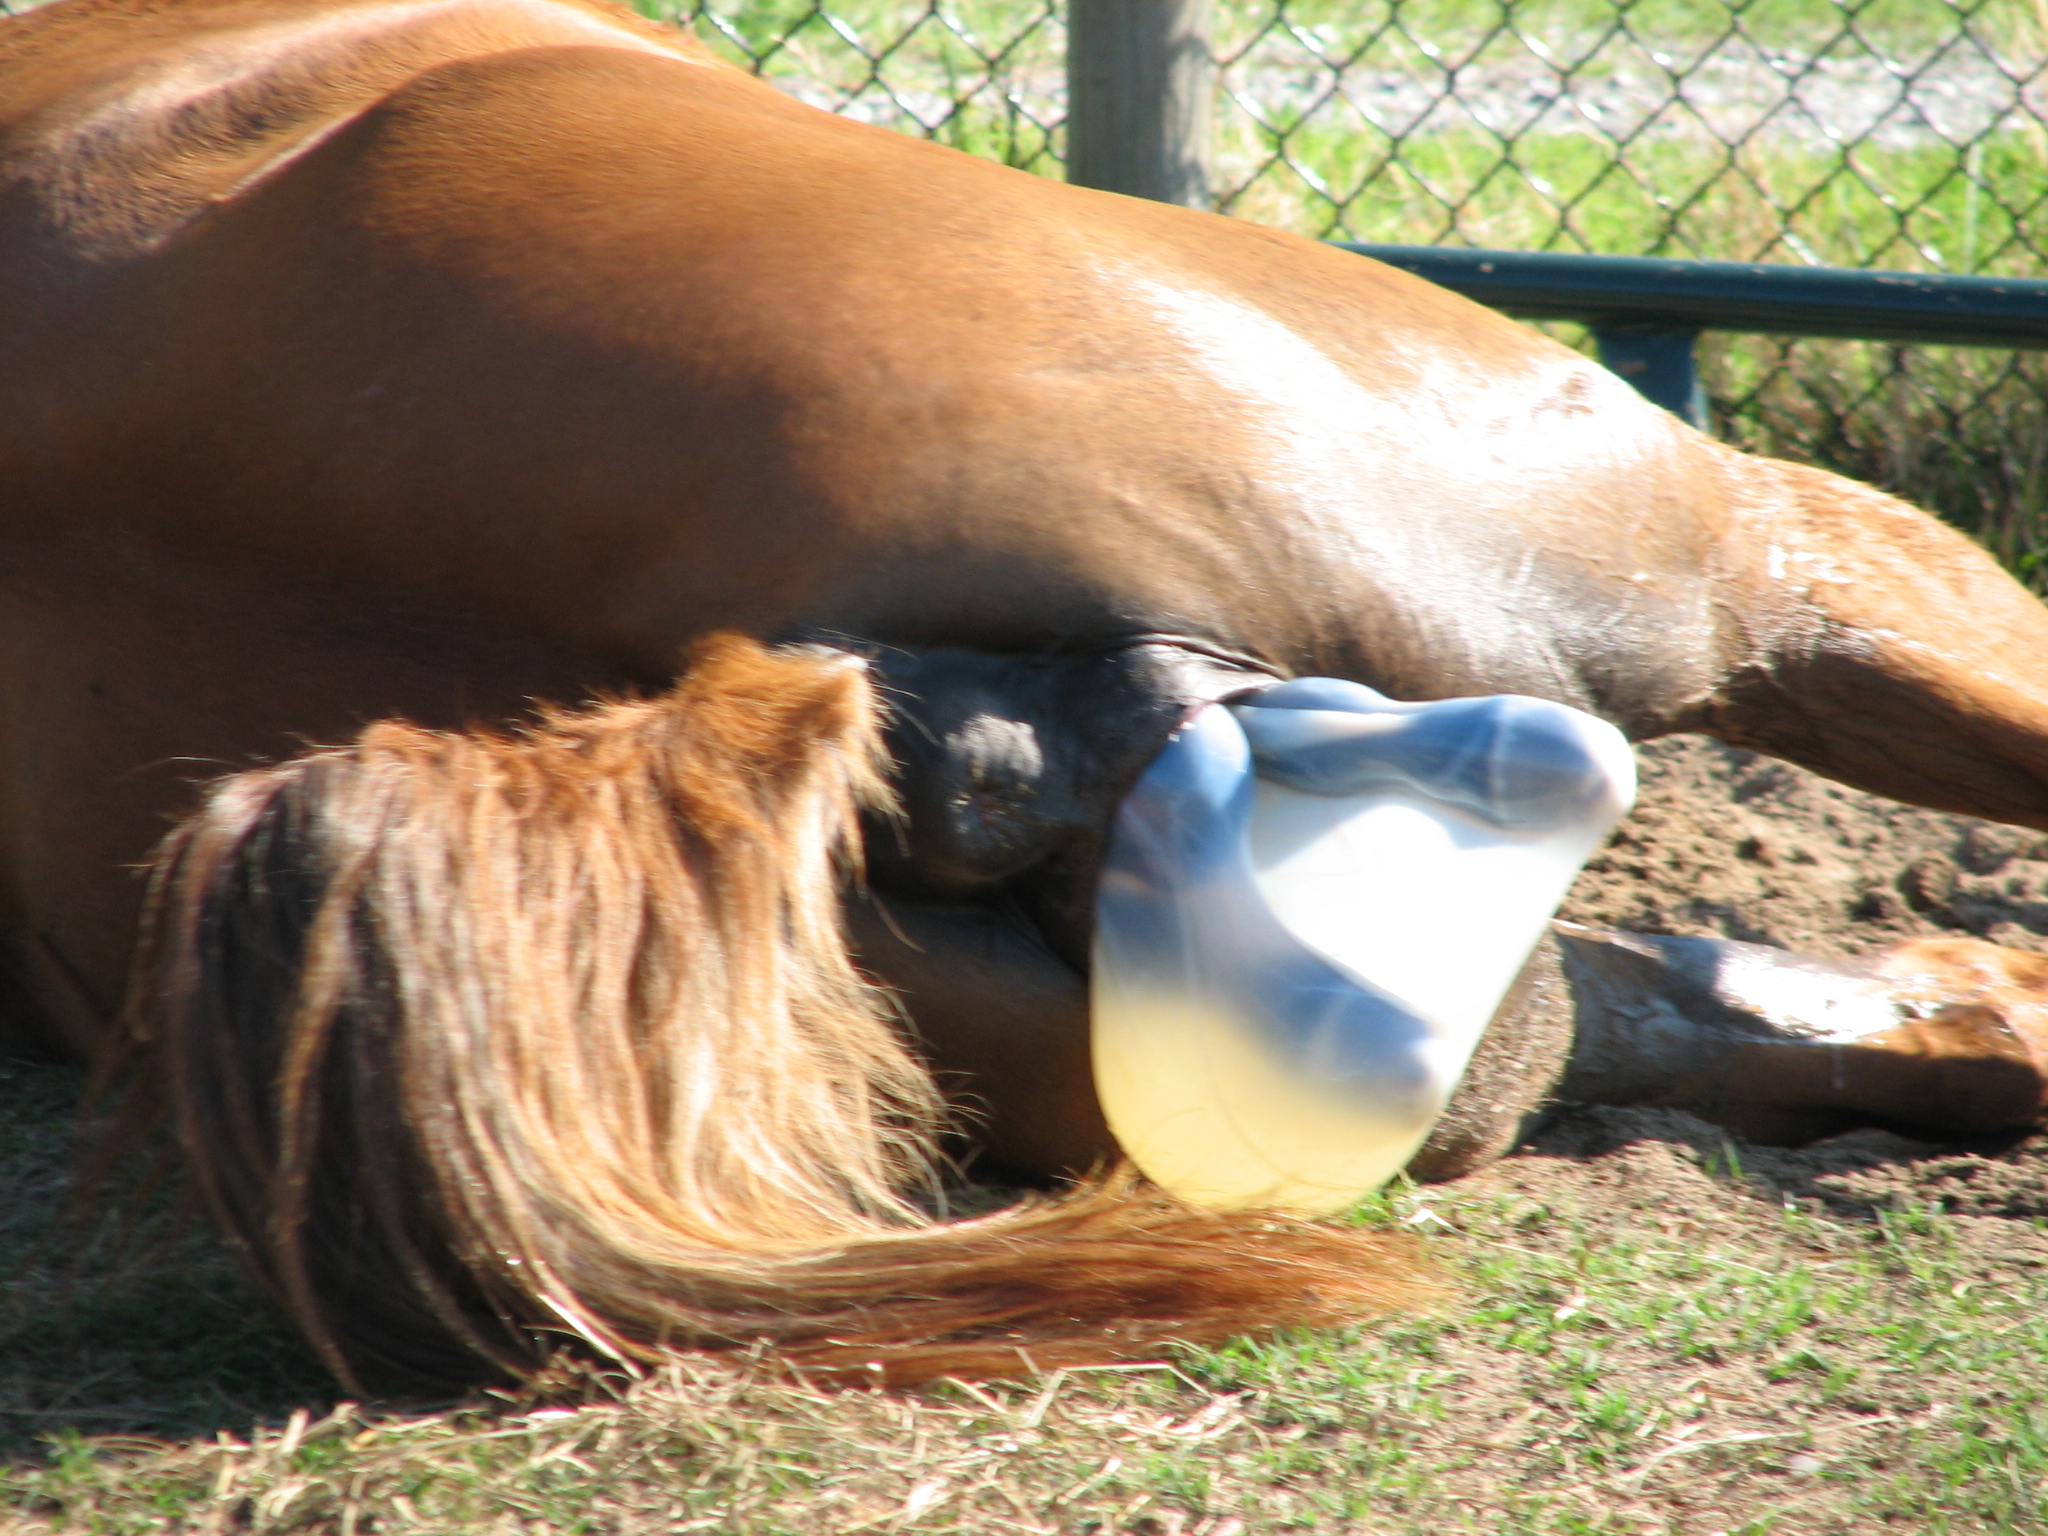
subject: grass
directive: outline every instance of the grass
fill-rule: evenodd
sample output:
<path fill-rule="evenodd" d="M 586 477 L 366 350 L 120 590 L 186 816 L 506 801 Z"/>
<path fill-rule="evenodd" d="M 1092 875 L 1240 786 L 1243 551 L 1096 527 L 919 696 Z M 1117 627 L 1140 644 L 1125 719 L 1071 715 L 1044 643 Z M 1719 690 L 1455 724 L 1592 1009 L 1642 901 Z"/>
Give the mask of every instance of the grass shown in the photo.
<path fill-rule="evenodd" d="M 170 1208 L 131 1231 L 107 1223 L 81 1224 L 67 1215 L 73 1120 L 82 1084 L 78 1071 L 0 1058 L 0 1184 L 9 1194 L 0 1205 L 0 1448 L 15 1453 L 37 1436 L 118 1433 L 177 1438 L 255 1415 L 275 1403 L 326 1391 L 325 1376 L 267 1309 L 254 1303 L 228 1257 Z"/>
<path fill-rule="evenodd" d="M 204 1241 L 122 1255 L 103 1245 L 69 1290 L 16 1281 L 0 1340 L 9 1459 L 0 1470 L 0 1528 L 17 1531 L 486 1532 L 1072 1532 L 1247 1536 L 1278 1531 L 1584 1533 L 2026 1532 L 2048 1523 L 2048 1401 L 2037 1368 L 2048 1351 L 2048 1236 L 2037 1222 L 1947 1215 L 1932 1201 L 1817 1199 L 1760 1180 L 1734 1145 L 1632 1140 L 1593 1160 L 1525 1156 L 1462 1186 L 1389 1191 L 1356 1219 L 1427 1234 L 1448 1278 L 1444 1308 L 1374 1329 L 1188 1351 L 1149 1366 L 910 1394 L 809 1391 L 741 1362 L 692 1362 L 635 1383 L 570 1377 L 522 1401 L 487 1396 L 432 1412 L 337 1403 L 290 1338 L 253 1304 Z M 39 1194 L 9 1232 L 5 1272 L 36 1280 L 37 1237 L 57 1218 L 58 1138 L 76 1079 L 53 1069 L 12 1067 L 0 1090 L 13 1134 L 0 1175 Z"/>

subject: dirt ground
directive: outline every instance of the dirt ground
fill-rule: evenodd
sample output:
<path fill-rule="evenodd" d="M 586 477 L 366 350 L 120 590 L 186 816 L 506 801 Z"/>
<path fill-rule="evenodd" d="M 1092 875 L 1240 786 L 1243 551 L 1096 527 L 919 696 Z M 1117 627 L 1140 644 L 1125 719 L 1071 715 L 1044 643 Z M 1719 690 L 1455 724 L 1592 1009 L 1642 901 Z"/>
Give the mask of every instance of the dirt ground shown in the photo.
<path fill-rule="evenodd" d="M 1783 762 L 1697 737 L 1676 737 L 1648 744 L 1639 751 L 1641 785 L 1636 809 L 1576 884 L 1562 914 L 1567 919 L 1645 932 L 1712 936 L 1770 944 L 1824 957 L 1856 954 L 1912 936 L 1965 933 L 2019 949 L 2048 950 L 2048 835 L 1906 807 L 1832 783 Z"/>

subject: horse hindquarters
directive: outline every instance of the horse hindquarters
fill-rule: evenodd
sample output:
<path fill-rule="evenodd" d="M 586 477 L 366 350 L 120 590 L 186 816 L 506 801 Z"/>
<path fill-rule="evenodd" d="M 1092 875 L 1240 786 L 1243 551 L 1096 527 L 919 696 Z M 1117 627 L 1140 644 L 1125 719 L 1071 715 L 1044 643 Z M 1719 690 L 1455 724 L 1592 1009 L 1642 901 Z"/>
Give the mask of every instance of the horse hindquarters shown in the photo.
<path fill-rule="evenodd" d="M 1335 1321 L 1378 1309 L 1411 1282 L 1398 1250 L 1381 1241 L 1263 1217 L 1198 1215 L 1115 1184 L 958 1225 L 929 1219 L 936 1094 L 846 955 L 837 892 L 858 804 L 879 800 L 874 693 L 856 663 L 712 641 L 670 697 L 552 718 L 521 739 L 376 726 L 351 747 L 225 781 L 159 860 L 134 1012 L 211 1211 L 343 1378 L 439 1386 L 535 1369 L 562 1332 L 620 1361 L 765 1340 L 796 1365 L 900 1380 L 1098 1361 L 1255 1327 Z"/>

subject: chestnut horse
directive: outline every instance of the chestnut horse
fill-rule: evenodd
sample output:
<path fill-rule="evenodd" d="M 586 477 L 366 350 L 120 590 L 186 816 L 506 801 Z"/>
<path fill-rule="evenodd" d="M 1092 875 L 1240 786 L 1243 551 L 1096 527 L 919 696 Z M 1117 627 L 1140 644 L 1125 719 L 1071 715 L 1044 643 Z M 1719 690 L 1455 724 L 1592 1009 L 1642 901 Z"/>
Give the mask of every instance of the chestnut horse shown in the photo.
<path fill-rule="evenodd" d="M 1977 549 L 1866 487 L 1716 446 L 1578 355 L 1403 273 L 1253 225 L 1058 185 L 809 109 L 602 0 L 65 0 L 0 25 L 0 915 L 8 1037 L 87 1055 L 117 1019 L 145 897 L 132 872 L 205 777 L 367 731 L 354 746 L 227 782 L 159 865 L 133 1008 L 207 1202 L 340 1372 L 443 1381 L 532 1368 L 553 1329 L 621 1358 L 767 1338 L 800 1360 L 914 1375 L 1096 1357 L 1231 1326 L 1352 1315 L 1401 1282 L 1400 1259 L 1334 1231 L 1250 1215 L 1195 1217 L 1118 1187 L 948 1226 L 925 1193 L 939 1088 L 975 1106 L 971 1137 L 1012 1169 L 1083 1170 L 1115 1156 L 1088 1083 L 1085 974 L 1092 880 L 1111 808 L 1188 708 L 1281 676 L 1344 676 L 1404 699 L 1521 691 L 1597 712 L 1637 737 L 1702 729 L 1900 799 L 2048 827 L 2048 617 Z M 533 702 L 661 692 L 669 693 L 507 732 Z M 833 897 L 864 839 L 870 896 Z"/>

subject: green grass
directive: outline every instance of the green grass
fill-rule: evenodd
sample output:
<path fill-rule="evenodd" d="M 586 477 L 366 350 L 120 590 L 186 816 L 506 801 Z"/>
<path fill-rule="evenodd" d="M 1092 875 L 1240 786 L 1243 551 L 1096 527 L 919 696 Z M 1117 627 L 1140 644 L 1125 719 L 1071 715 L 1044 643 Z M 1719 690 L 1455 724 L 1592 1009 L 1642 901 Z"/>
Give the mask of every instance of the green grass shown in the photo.
<path fill-rule="evenodd" d="M 1983 141 L 1965 156 L 1931 143 L 1830 153 L 1790 142 L 1732 152 L 1702 136 L 1652 140 L 1618 155 L 1613 146 L 1585 134 L 1529 134 L 1509 144 L 1467 125 L 1401 142 L 1375 130 L 1312 119 L 1282 132 L 1238 127 L 1234 161 L 1249 167 L 1282 150 L 1301 170 L 1276 165 L 1229 201 L 1230 212 L 1324 238 L 1899 268 L 2039 275 L 2048 238 L 2048 185 L 2042 181 L 2043 150 L 2037 134 L 2013 127 Z"/>
<path fill-rule="evenodd" d="M 1828 1210 L 1751 1180 L 1741 1152 L 1650 1140 L 1586 1160 L 1524 1156 L 1465 1186 L 1394 1190 L 1366 1204 L 1359 1220 L 1427 1234 L 1448 1281 L 1441 1310 L 1366 1330 L 1241 1343 L 1138 1367 L 906 1394 L 819 1392 L 769 1378 L 745 1362 L 694 1362 L 632 1384 L 570 1375 L 520 1402 L 487 1396 L 437 1413 L 337 1404 L 204 1243 L 104 1266 L 81 1293 L 15 1293 L 14 1331 L 0 1338 L 13 1405 L 44 1400 L 48 1411 L 17 1413 L 11 1458 L 0 1471 L 0 1528 L 25 1531 L 590 1532 L 1036 1531 L 1244 1536 L 1289 1531 L 1635 1536 L 1639 1533 L 2028 1532 L 2048 1524 L 2048 1400 L 2038 1376 L 2048 1345 L 2048 1236 L 2036 1222 L 1951 1216 L 1925 1201 Z M 61 1115 L 67 1085 L 30 1068 L 10 1079 L 11 1107 Z M 45 1188 L 53 1153 L 16 1141 L 5 1173 Z M 127 1299 L 118 1319 L 92 1299 L 109 1288 Z M 16 1263 L 34 1235 L 16 1228 Z"/>

